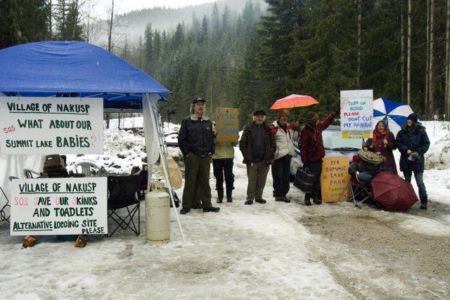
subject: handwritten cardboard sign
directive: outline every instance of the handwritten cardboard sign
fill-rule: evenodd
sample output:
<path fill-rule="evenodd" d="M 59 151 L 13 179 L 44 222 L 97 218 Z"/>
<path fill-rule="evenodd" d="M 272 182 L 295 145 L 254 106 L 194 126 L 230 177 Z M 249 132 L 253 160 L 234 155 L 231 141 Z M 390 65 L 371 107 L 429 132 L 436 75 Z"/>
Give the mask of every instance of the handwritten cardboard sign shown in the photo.
<path fill-rule="evenodd" d="M 103 154 L 103 99 L 97 98 L 16 97 L 0 97 L 0 138 L 0 154 L 77 154 Z"/>
<path fill-rule="evenodd" d="M 33 179 L 13 180 L 11 184 L 11 206 L 10 235 L 30 235 L 107 234 L 107 177 L 90 177 L 88 178 L 51 178 Z"/>
<path fill-rule="evenodd" d="M 349 91 L 341 91 L 341 129 L 343 138 L 367 138 L 371 137 L 373 126 L 372 128 L 373 116 L 373 90 L 353 90 Z"/>
<path fill-rule="evenodd" d="M 220 107 L 216 109 L 216 142 L 237 142 L 239 137 L 238 138 L 238 134 L 240 129 L 239 124 L 239 118 L 240 110 L 236 108 L 224 108 Z"/>
<path fill-rule="evenodd" d="M 348 174 L 349 162 L 348 158 L 344 156 L 339 156 L 337 157 L 325 157 L 323 160 L 321 178 L 321 186 L 322 200 L 325 202 L 333 202 L 346 201 L 348 200 L 351 186 L 350 185 L 350 175 Z"/>

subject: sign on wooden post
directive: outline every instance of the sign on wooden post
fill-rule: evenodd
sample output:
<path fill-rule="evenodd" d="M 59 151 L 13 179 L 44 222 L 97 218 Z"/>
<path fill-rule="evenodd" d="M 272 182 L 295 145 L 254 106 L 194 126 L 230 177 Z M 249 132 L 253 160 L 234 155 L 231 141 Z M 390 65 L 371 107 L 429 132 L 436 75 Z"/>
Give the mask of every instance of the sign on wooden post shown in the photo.
<path fill-rule="evenodd" d="M 370 138 L 372 134 L 373 110 L 373 90 L 352 90 L 348 91 L 341 91 L 341 129 L 343 138 Z"/>
<path fill-rule="evenodd" d="M 240 110 L 236 108 L 228 108 L 218 107 L 216 110 L 216 142 L 238 142 L 239 137 L 238 134 L 240 129 L 239 126 L 239 120 Z"/>
<path fill-rule="evenodd" d="M 338 156 L 336 157 L 325 157 L 323 160 L 321 178 L 321 186 L 322 200 L 325 202 L 331 202 L 348 201 L 350 194 L 350 176 L 348 173 L 349 163 L 349 159 L 344 156 Z"/>

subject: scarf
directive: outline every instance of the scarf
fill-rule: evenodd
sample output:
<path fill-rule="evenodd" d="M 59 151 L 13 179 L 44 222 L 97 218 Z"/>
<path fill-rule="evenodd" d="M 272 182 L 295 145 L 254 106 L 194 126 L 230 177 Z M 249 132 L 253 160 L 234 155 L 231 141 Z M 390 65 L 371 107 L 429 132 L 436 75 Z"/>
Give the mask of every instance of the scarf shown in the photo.
<path fill-rule="evenodd" d="M 386 128 L 381 132 L 376 129 L 373 133 L 373 144 L 376 144 L 377 141 L 382 139 L 388 136 L 389 131 Z"/>

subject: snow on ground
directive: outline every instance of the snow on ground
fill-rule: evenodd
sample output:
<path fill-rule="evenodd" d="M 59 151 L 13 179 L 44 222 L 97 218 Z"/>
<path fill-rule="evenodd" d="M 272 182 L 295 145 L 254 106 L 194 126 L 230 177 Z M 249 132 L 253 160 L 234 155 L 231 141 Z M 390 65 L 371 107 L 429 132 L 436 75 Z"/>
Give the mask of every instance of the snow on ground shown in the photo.
<path fill-rule="evenodd" d="M 194 209 L 189 215 L 180 216 L 187 242 L 183 243 L 173 210 L 171 210 L 171 242 L 165 245 L 151 246 L 145 240 L 145 204 L 141 202 L 141 235 L 137 237 L 129 232 L 118 232 L 112 238 L 90 237 L 85 249 L 74 248 L 72 242 L 57 242 L 54 237 L 40 237 L 38 245 L 23 250 L 20 237 L 10 237 L 7 224 L 0 224 L 0 292 L 0 299 L 261 299 L 449 299 L 450 255 L 448 250 L 450 234 L 450 201 L 448 184 L 450 177 L 449 168 L 425 170 L 425 181 L 429 192 L 430 206 L 429 211 L 421 211 L 416 204 L 409 213 L 393 213 L 377 210 L 367 206 L 357 210 L 351 203 L 328 204 L 306 207 L 302 205 L 303 193 L 291 185 L 290 196 L 292 203 L 274 203 L 272 196 L 272 180 L 269 174 L 264 194 L 268 204 L 247 206 L 243 205 L 246 193 L 246 170 L 240 152 L 236 148 L 234 203 L 214 204 L 221 207 L 220 213 L 203 213 Z M 70 157 L 72 163 L 80 159 L 89 158 L 110 171 L 129 173 L 132 166 L 142 164 L 143 139 L 133 133 L 111 129 L 105 131 L 105 156 Z M 450 143 L 446 129 L 431 122 L 425 122 L 432 145 L 429 153 L 441 153 Z M 171 155 L 179 156 L 178 148 L 169 148 Z M 213 175 L 209 186 L 214 187 Z M 436 161 L 435 155 L 426 158 Z M 176 192 L 181 199 L 181 189 Z M 216 195 L 212 189 L 214 203 Z"/>

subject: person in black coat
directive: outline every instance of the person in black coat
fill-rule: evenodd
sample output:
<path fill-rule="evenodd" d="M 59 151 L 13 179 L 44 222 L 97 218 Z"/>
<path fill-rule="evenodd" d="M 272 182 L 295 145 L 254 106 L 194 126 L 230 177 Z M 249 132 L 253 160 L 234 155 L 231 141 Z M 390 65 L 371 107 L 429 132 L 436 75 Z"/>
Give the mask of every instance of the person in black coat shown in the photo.
<path fill-rule="evenodd" d="M 424 154 L 428 151 L 430 144 L 425 128 L 418 122 L 417 115 L 413 113 L 408 116 L 406 124 L 397 135 L 396 140 L 398 148 L 401 153 L 400 164 L 400 169 L 403 173 L 406 181 L 410 182 L 413 172 L 417 183 L 421 204 L 420 209 L 427 209 L 427 191 L 423 180 L 424 164 Z"/>
<path fill-rule="evenodd" d="M 218 212 L 220 208 L 211 206 L 211 190 L 209 184 L 209 177 L 211 160 L 215 150 L 214 143 L 214 138 L 212 122 L 203 116 L 205 99 L 197 97 L 192 100 L 191 111 L 191 115 L 182 120 L 178 138 L 178 143 L 184 157 L 185 167 L 185 183 L 183 193 L 181 214 L 185 214 L 189 213 L 191 208 L 201 208 L 200 201 L 202 202 L 202 207 L 204 212 Z"/>

